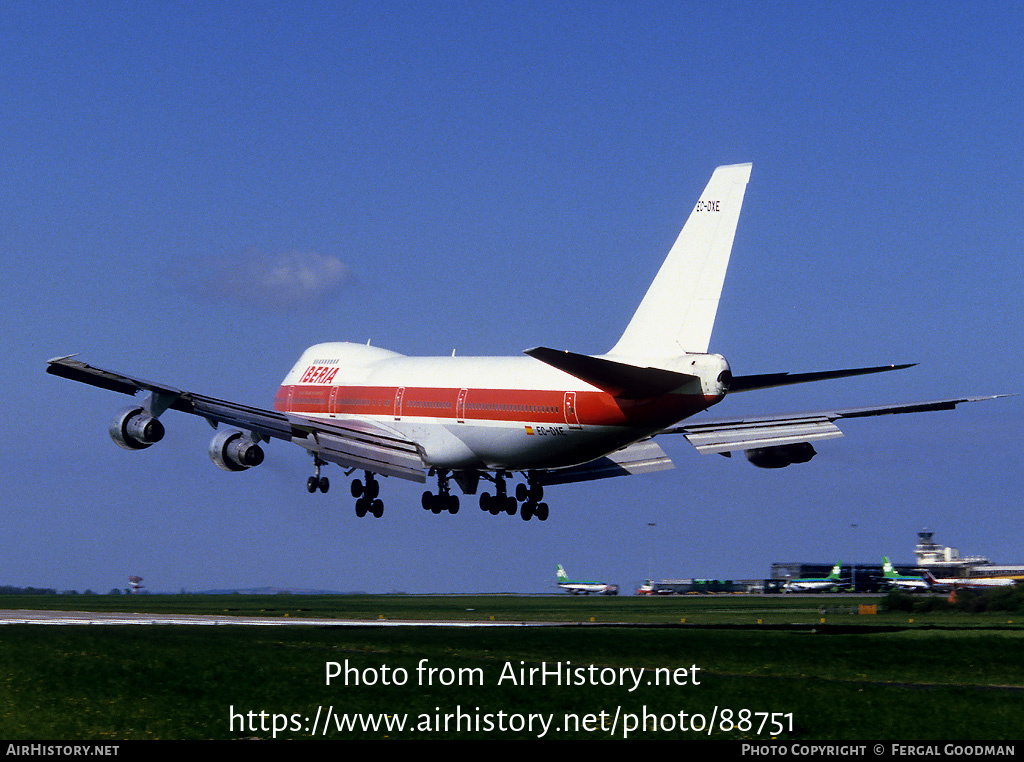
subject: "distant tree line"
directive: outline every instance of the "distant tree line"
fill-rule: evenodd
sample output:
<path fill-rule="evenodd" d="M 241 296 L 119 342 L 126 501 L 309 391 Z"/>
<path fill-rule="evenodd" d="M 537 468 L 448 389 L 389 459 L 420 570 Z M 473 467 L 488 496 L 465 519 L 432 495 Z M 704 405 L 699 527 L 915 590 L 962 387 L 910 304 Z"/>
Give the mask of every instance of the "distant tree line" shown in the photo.
<path fill-rule="evenodd" d="M 958 611 L 968 613 L 993 612 L 1003 612 L 1024 613 L 1024 586 L 1019 582 L 1015 585 L 981 590 L 960 589 L 948 597 L 933 596 L 917 597 L 898 591 L 891 591 L 881 600 L 884 610 L 910 612 L 947 611 Z"/>

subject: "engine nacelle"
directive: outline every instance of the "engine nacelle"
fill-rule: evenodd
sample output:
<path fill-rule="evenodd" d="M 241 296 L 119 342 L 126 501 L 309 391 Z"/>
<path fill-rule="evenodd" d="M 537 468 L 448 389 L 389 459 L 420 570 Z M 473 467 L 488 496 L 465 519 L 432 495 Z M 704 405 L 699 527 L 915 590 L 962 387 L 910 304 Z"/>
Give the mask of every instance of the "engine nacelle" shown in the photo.
<path fill-rule="evenodd" d="M 157 418 L 150 416 L 142 407 L 129 407 L 121 412 L 110 425 L 109 432 L 114 442 L 124 449 L 133 450 L 145 449 L 163 438 L 165 431 L 164 427 Z"/>
<path fill-rule="evenodd" d="M 210 445 L 209 454 L 212 461 L 219 467 L 225 470 L 236 472 L 260 465 L 264 459 L 264 452 L 258 444 L 242 432 L 235 430 L 224 430 L 215 435 Z"/>
<path fill-rule="evenodd" d="M 809 462 L 817 453 L 809 442 L 798 443 L 768 447 L 751 449 L 744 451 L 749 462 L 758 467 L 768 469 L 785 467 L 792 464 Z"/>

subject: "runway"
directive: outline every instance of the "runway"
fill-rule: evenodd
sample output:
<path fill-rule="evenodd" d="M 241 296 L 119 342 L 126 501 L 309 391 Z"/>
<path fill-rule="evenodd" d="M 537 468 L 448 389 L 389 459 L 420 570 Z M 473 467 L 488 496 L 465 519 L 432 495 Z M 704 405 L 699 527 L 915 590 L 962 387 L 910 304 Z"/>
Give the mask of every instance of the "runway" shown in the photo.
<path fill-rule="evenodd" d="M 59 611 L 36 610 L 0 610 L 0 625 L 24 624 L 47 625 L 135 625 L 250 626 L 377 627 L 518 627 L 559 626 L 557 622 L 461 621 L 393 620 L 385 619 L 363 620 L 327 618 L 254 617 L 248 616 L 132 613 L 114 612 Z"/>

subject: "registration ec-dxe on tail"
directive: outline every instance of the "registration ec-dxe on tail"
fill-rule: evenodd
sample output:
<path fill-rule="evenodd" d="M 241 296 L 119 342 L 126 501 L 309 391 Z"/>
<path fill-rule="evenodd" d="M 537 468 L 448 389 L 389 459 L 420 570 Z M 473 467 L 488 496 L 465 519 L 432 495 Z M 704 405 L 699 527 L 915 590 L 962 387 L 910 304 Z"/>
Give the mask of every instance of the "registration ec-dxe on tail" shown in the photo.
<path fill-rule="evenodd" d="M 280 438 L 309 450 L 316 471 L 306 482 L 309 492 L 328 492 L 329 480 L 320 470 L 330 462 L 365 475 L 350 482 L 358 516 L 383 514 L 378 475 L 422 482 L 436 478 L 437 490 L 423 492 L 422 506 L 435 513 L 459 511 L 453 480 L 465 495 L 478 495 L 481 510 L 546 520 L 545 486 L 670 469 L 672 463 L 653 438 L 662 433 L 681 433 L 701 454 L 743 451 L 754 466 L 776 468 L 808 461 L 816 454 L 812 442 L 843 436 L 834 421 L 844 418 L 949 409 L 962 402 L 988 398 L 968 397 L 899 405 L 679 424 L 735 393 L 776 386 L 900 369 L 899 365 L 795 374 L 733 375 L 724 356 L 707 353 L 751 164 L 717 167 L 623 335 L 606 354 L 593 356 L 539 346 L 512 357 L 410 357 L 366 345 L 338 342 L 316 344 L 305 351 L 279 387 L 272 410 L 246 406 L 88 365 L 72 356 L 49 360 L 48 373 L 141 398 L 115 418 L 109 432 L 116 443 L 129 450 L 145 449 L 163 437 L 162 413 L 171 409 L 204 417 L 218 430 L 208 449 L 214 463 L 227 471 L 245 471 L 264 460 L 263 443 Z M 517 474 L 523 477 L 512 490 L 509 481 Z"/>

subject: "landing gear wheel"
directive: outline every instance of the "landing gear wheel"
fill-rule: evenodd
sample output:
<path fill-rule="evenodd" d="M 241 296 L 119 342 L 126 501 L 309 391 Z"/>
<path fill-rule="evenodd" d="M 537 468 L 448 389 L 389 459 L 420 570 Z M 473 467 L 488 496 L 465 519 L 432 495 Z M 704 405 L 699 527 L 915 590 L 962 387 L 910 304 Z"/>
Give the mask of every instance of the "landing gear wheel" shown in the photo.
<path fill-rule="evenodd" d="M 490 511 L 492 504 L 493 500 L 493 496 L 489 493 L 484 492 L 480 494 L 479 503 L 481 510 L 486 511 Z"/>
<path fill-rule="evenodd" d="M 384 506 L 382 500 L 378 499 L 374 499 L 371 504 L 369 508 L 369 512 L 376 518 L 381 518 L 383 514 L 384 510 Z"/>
<path fill-rule="evenodd" d="M 358 498 L 362 497 L 364 490 L 363 483 L 358 479 L 354 479 L 351 484 L 351 493 L 354 498 Z"/>
<path fill-rule="evenodd" d="M 517 502 L 514 497 L 510 496 L 506 496 L 504 500 L 504 509 L 506 513 L 510 516 L 516 515 L 517 510 Z"/>
<path fill-rule="evenodd" d="M 453 515 L 459 512 L 459 499 L 457 495 L 448 495 L 446 499 L 446 507 L 448 512 Z"/>
<path fill-rule="evenodd" d="M 541 502 L 535 507 L 534 513 L 541 522 L 548 520 L 549 513 L 548 504 Z"/>
<path fill-rule="evenodd" d="M 435 496 L 430 491 L 424 491 L 422 494 L 421 503 L 424 510 L 432 510 L 432 508 Z"/>
<path fill-rule="evenodd" d="M 527 484 L 521 483 L 516 486 L 516 499 L 520 502 L 524 502 L 528 500 L 530 490 Z"/>
<path fill-rule="evenodd" d="M 307 479 L 307 491 L 312 494 L 319 490 L 324 493 L 327 493 L 329 488 L 329 479 L 326 477 L 321 477 L 321 467 L 327 463 L 314 455 L 315 474 Z"/>
<path fill-rule="evenodd" d="M 356 501 L 355 508 L 356 515 L 361 518 L 365 516 L 370 506 L 370 501 L 364 498 L 361 498 Z"/>
<path fill-rule="evenodd" d="M 520 512 L 521 517 L 523 521 L 529 521 L 534 514 L 535 507 L 533 503 L 529 502 L 524 502 L 521 507 Z"/>

